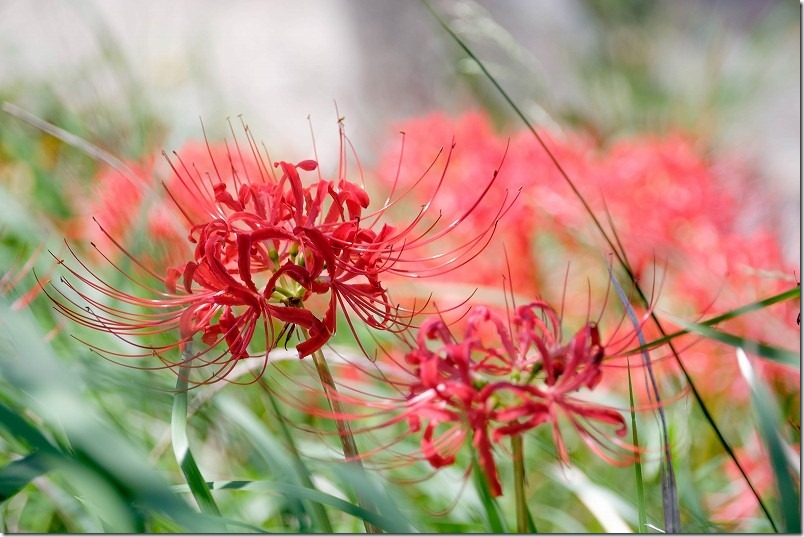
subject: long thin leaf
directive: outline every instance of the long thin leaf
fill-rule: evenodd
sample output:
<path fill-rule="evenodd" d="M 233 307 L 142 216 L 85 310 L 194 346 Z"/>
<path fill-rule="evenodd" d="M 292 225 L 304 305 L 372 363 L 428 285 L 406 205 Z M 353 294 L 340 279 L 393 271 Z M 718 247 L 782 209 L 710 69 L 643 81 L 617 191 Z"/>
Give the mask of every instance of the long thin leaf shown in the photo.
<path fill-rule="evenodd" d="M 342 499 L 320 491 L 282 482 L 262 480 L 258 481 L 238 480 L 236 481 L 216 481 L 207 483 L 208 488 L 215 490 L 242 490 L 272 492 L 288 497 L 292 497 L 302 500 L 306 500 L 330 506 L 346 514 L 371 523 L 390 533 L 410 533 L 410 526 L 401 522 L 367 510 Z M 179 485 L 173 488 L 178 492 L 189 491 L 189 487 L 185 485 Z"/>
<path fill-rule="evenodd" d="M 635 462 L 634 466 L 638 513 L 638 533 L 647 533 L 648 529 L 646 504 L 644 490 L 644 484 L 642 468 L 642 458 L 640 455 Z M 633 388 L 630 355 L 627 359 L 627 374 L 629 397 L 629 410 L 631 422 L 632 438 L 632 443 L 638 451 L 640 446 L 635 407 L 635 402 Z M 620 250 L 624 252 L 625 250 L 620 239 L 607 205 L 605 207 L 606 216 Z"/>
<path fill-rule="evenodd" d="M 352 464 L 345 464 L 341 462 L 333 465 L 332 470 L 340 477 L 341 481 L 354 487 L 359 504 L 361 498 L 371 498 L 371 508 L 389 520 L 393 520 L 395 525 L 394 533 L 408 533 L 412 532 L 412 526 L 408 523 L 407 518 L 398 508 L 399 500 L 390 496 L 390 489 L 378 485 L 364 469 L 363 467 Z M 371 530 L 367 529 L 367 533 L 374 531 L 376 527 Z M 360 506 L 367 510 L 368 506 Z"/>
<path fill-rule="evenodd" d="M 64 367 L 36 329 L 37 324 L 29 310 L 12 311 L 4 298 L 0 298 L 0 324 L 4 355 L 0 363 L 0 375 L 25 398 L 25 413 L 33 412 L 42 420 L 41 431 L 59 431 L 59 442 L 52 441 L 11 407 L 0 403 L 0 429 L 44 456 L 52 471 L 59 473 L 73 494 L 81 499 L 81 504 L 100 519 L 108 531 L 144 532 L 145 515 L 158 513 L 178 523 L 184 531 L 199 533 L 212 530 L 211 525 L 171 491 L 160 474 L 147 463 L 144 455 L 116 430 L 105 422 L 79 388 L 84 385 L 70 370 Z"/>
<path fill-rule="evenodd" d="M 128 165 L 113 155 L 105 151 L 74 134 L 58 127 L 32 114 L 10 102 L 3 102 L 0 106 L 0 110 L 16 118 L 25 122 L 38 129 L 71 146 L 79 149 L 92 158 L 108 165 L 118 171 L 136 186 L 142 188 L 141 183 Z"/>
<path fill-rule="evenodd" d="M 101 521 L 105 530 L 117 532 L 139 532 L 143 530 L 141 518 L 132 510 L 118 490 L 93 468 L 51 444 L 25 420 L 15 414 L 10 408 L 0 404 L 0 424 L 5 425 L 7 431 L 23 442 L 32 442 L 40 450 L 7 465 L 0 472 L 0 501 L 4 501 L 17 493 L 33 479 L 51 470 L 60 472 L 66 480 L 78 493 L 81 504 Z"/>
<path fill-rule="evenodd" d="M 722 331 L 697 323 L 689 322 L 677 317 L 669 315 L 664 315 L 670 321 L 684 328 L 686 331 L 698 334 L 736 348 L 750 348 L 753 354 L 766 358 L 778 363 L 800 368 L 800 354 L 795 352 L 777 347 L 761 342 L 755 341 Z"/>
<path fill-rule="evenodd" d="M 528 531 L 531 533 L 538 533 L 538 530 L 533 517 L 529 509 L 527 513 L 528 527 Z"/>
<path fill-rule="evenodd" d="M 491 494 L 488 484 L 483 474 L 475 453 L 473 453 L 472 470 L 472 475 L 475 486 L 486 514 L 490 532 L 499 534 L 508 532 L 498 504 Z"/>
<path fill-rule="evenodd" d="M 638 512 L 638 533 L 647 533 L 647 518 L 641 457 L 636 460 L 634 465 Z M 635 404 L 632 381 L 630 357 L 627 364 L 627 372 L 632 438 L 632 443 L 636 449 L 639 449 L 640 445 L 636 419 Z"/>
<path fill-rule="evenodd" d="M 800 507 L 801 503 L 800 490 L 793 481 L 792 475 L 798 473 L 789 462 L 780 432 L 782 420 L 780 411 L 771 392 L 756 375 L 747 356 L 742 348 L 737 348 L 737 355 L 739 368 L 750 387 L 752 401 L 756 411 L 760 433 L 767 449 L 774 474 L 785 533 L 802 533 L 802 528 Z M 754 354 L 754 349 L 746 347 Z"/>
<path fill-rule="evenodd" d="M 578 467 L 570 467 L 566 468 L 555 465 L 548 469 L 555 479 L 560 480 L 573 492 L 600 524 L 605 532 L 612 533 L 631 533 L 631 529 L 625 521 L 620 512 L 629 510 L 630 506 L 626 504 L 618 494 L 608 488 L 598 485 L 590 480 Z"/>
<path fill-rule="evenodd" d="M 171 421 L 172 443 L 175 456 L 180 468 L 201 511 L 207 514 L 220 517 L 221 513 L 195 461 L 189 446 L 189 440 L 187 434 L 188 380 L 191 371 L 190 362 L 192 354 L 191 346 L 189 342 L 182 354 L 183 363 L 177 376 L 176 389 L 174 396 Z"/>
<path fill-rule="evenodd" d="M 47 472 L 50 468 L 45 455 L 41 453 L 33 453 L 23 458 L 13 461 L 0 468 L 0 502 L 3 502 L 16 494 L 35 478 Z"/>
<path fill-rule="evenodd" d="M 299 473 L 307 472 L 306 467 L 302 470 L 295 465 L 287 452 L 291 450 L 284 449 L 252 411 L 232 397 L 221 394 L 215 400 L 215 406 L 219 409 L 226 420 L 242 428 L 248 438 L 255 447 L 270 472 L 270 478 L 314 489 L 308 473 L 306 482 Z M 302 501 L 297 498 L 287 498 L 286 507 L 300 524 L 300 530 L 307 530 L 307 520 L 310 514 Z M 324 510 L 320 504 L 313 504 L 316 509 Z M 326 518 L 321 527 L 329 522 Z M 327 533 L 332 532 L 331 527 Z"/>
<path fill-rule="evenodd" d="M 0 428 L 3 428 L 15 437 L 27 443 L 29 447 L 34 448 L 40 452 L 58 455 L 62 452 L 58 447 L 53 444 L 36 428 L 11 408 L 0 402 Z"/>
<path fill-rule="evenodd" d="M 666 417 L 662 404 L 659 390 L 648 351 L 642 352 L 644 366 L 651 382 L 650 386 L 656 401 L 657 410 L 659 415 L 663 443 L 664 455 L 661 479 L 665 529 L 666 533 L 677 533 L 681 531 L 680 514 L 678 499 L 678 494 L 673 467 L 671 445 L 667 427 Z M 609 267 L 609 276 L 617 295 L 626 311 L 635 328 L 639 342 L 644 346 L 645 340 L 636 315 L 625 293 Z M 630 380 L 630 364 L 629 366 L 629 382 Z M 640 525 L 644 521 L 640 520 Z"/>
<path fill-rule="evenodd" d="M 741 316 L 754 311 L 760 310 L 775 304 L 789 300 L 794 300 L 799 299 L 801 295 L 799 285 L 786 291 L 759 301 L 754 302 L 709 319 L 695 323 L 700 326 L 711 326 L 733 318 Z M 647 343 L 644 345 L 634 349 L 634 353 L 655 348 L 669 342 L 678 337 L 689 333 L 691 331 L 685 330 L 679 330 Z"/>
<path fill-rule="evenodd" d="M 315 488 L 309 471 L 300 456 L 293 437 L 284 420 L 279 417 L 278 424 L 282 435 L 288 445 L 295 472 L 302 484 L 306 487 L 311 489 Z M 313 509 L 316 520 L 322 532 L 327 533 L 333 533 L 333 529 L 325 508 L 321 503 L 313 502 Z M 273 394 L 268 389 L 266 392 L 267 396 L 276 415 L 280 416 L 280 409 Z"/>

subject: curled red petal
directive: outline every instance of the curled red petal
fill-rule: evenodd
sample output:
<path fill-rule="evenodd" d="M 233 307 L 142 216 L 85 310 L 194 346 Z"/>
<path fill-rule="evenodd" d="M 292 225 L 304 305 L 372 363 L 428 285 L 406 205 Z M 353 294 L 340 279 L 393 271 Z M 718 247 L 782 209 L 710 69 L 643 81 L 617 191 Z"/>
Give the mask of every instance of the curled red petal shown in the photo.
<path fill-rule="evenodd" d="M 296 164 L 296 166 L 306 171 L 312 171 L 316 169 L 318 165 L 317 161 L 313 160 L 305 160 L 300 162 Z"/>
<path fill-rule="evenodd" d="M 451 465 L 455 462 L 455 457 L 451 455 L 445 457 L 440 454 L 434 446 L 433 441 L 433 435 L 437 424 L 431 421 L 427 426 L 423 435 L 421 444 L 423 453 L 427 459 L 434 468 L 439 468 Z"/>

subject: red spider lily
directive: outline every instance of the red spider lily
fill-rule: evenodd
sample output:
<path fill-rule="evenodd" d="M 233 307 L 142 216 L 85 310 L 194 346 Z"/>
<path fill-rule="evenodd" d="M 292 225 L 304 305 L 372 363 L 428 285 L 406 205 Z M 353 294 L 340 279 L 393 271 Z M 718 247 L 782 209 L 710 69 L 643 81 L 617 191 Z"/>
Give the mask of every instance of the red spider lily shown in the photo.
<path fill-rule="evenodd" d="M 75 321 L 98 330 L 109 332 L 125 340 L 134 335 L 154 335 L 178 330 L 179 340 L 162 346 L 136 345 L 145 351 L 137 356 L 157 355 L 169 368 L 179 365 L 165 356 L 165 351 L 184 346 L 199 332 L 205 347 L 182 362 L 198 359 L 196 367 L 215 365 L 219 368 L 208 380 L 223 378 L 238 360 L 250 356 L 248 346 L 258 331 L 265 335 L 265 355 L 297 326 L 305 330 L 305 338 L 296 347 L 302 358 L 320 349 L 336 331 L 336 310 L 341 309 L 354 333 L 352 314 L 369 327 L 386 330 L 406 329 L 415 310 L 404 310 L 393 303 L 381 279 L 386 273 L 414 277 L 442 274 L 476 256 L 490 239 L 497 221 L 511 205 L 504 201 L 487 227 L 462 245 L 434 255 L 419 253 L 456 228 L 476 209 L 496 178 L 495 171 L 474 203 L 440 229 L 429 217 L 432 199 L 405 226 L 395 227 L 382 222 L 384 213 L 399 200 L 390 198 L 378 210 L 367 212 L 371 200 L 363 188 L 345 179 L 345 157 L 342 152 L 338 179 L 330 181 L 319 176 L 305 187 L 301 176 L 318 168 L 316 160 L 272 163 L 261 155 L 247 128 L 248 151 L 242 151 L 238 141 L 222 163 L 209 149 L 209 166 L 189 165 L 180 157 L 170 164 L 177 179 L 164 187 L 189 226 L 188 241 L 196 246 L 191 259 L 168 269 L 164 277 L 135 259 L 102 227 L 104 234 L 124 253 L 164 286 L 165 292 L 126 276 L 144 291 L 147 298 L 129 294 L 114 288 L 89 271 L 89 276 L 69 267 L 69 271 L 90 289 L 146 312 L 119 310 L 66 284 L 81 295 L 89 307 L 85 309 L 72 300 L 57 301 L 57 307 Z M 324 312 L 318 316 L 311 310 L 317 296 L 325 298 Z M 433 193 L 434 197 L 444 180 L 450 155 Z M 227 349 L 214 357 L 210 351 L 222 342 Z M 277 336 L 273 321 L 286 325 Z"/>
<path fill-rule="evenodd" d="M 418 455 L 404 455 L 399 460 L 411 461 L 421 457 L 436 469 L 453 464 L 461 447 L 470 439 L 479 464 L 493 495 L 498 496 L 502 491 L 494 458 L 494 448 L 506 437 L 521 435 L 543 424 L 551 424 L 559 458 L 563 463 L 570 459 L 558 423 L 563 414 L 585 443 L 600 457 L 613 464 L 627 464 L 633 460 L 636 449 L 621 439 L 626 433 L 625 421 L 620 411 L 583 400 L 578 395 L 581 390 L 594 390 L 600 383 L 604 358 L 620 352 L 615 347 L 626 338 L 609 342 L 611 350 L 602 344 L 596 323 L 588 322 L 566 342 L 562 341 L 560 317 L 547 303 L 538 301 L 516 308 L 508 319 L 483 306 L 475 307 L 468 315 L 461 337 L 456 337 L 441 316 L 430 317 L 420 326 L 417 337 L 404 359 L 411 369 L 411 379 L 390 383 L 408 391 L 403 400 L 343 395 L 344 402 L 378 411 L 366 417 L 378 417 L 383 421 L 360 432 L 366 432 L 407 421 L 407 432 L 422 432 Z M 378 447 L 375 451 L 389 448 L 390 444 Z"/>

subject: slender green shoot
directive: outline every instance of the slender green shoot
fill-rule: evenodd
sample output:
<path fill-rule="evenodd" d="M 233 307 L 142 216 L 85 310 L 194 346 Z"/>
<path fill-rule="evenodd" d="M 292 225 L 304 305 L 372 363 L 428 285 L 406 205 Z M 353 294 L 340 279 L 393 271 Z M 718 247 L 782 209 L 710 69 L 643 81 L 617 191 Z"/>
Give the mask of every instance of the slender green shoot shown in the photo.
<path fill-rule="evenodd" d="M 681 531 L 680 514 L 675 476 L 672 459 L 671 444 L 668 432 L 666 417 L 663 407 L 657 382 L 653 370 L 650 357 L 647 351 L 642 351 L 643 361 L 649 378 L 651 382 L 650 386 L 655 399 L 660 421 L 664 453 L 661 476 L 665 529 L 666 533 L 677 533 Z M 644 345 L 644 336 L 639 327 L 639 321 L 625 293 L 609 267 L 609 276 L 617 294 L 637 332 L 637 337 L 640 343 Z M 629 382 L 630 380 L 630 364 L 629 366 Z M 633 422 L 633 410 L 632 412 L 632 424 Z"/>
<path fill-rule="evenodd" d="M 173 450 L 177 461 L 186 479 L 191 492 L 202 512 L 206 514 L 220 517 L 221 513 L 195 461 L 189 446 L 189 440 L 187 434 L 188 381 L 191 370 L 192 350 L 192 344 L 188 342 L 182 353 L 182 364 L 178 373 L 173 403 L 171 425 Z"/>
<path fill-rule="evenodd" d="M 728 320 L 789 300 L 795 300 L 800 298 L 800 287 L 797 286 L 786 291 L 759 301 L 754 302 L 709 319 L 701 321 L 695 324 L 700 327 L 705 327 L 715 325 Z M 684 335 L 690 333 L 690 330 L 682 329 L 664 336 L 632 350 L 635 352 L 652 349 L 669 342 L 676 338 Z"/>
<path fill-rule="evenodd" d="M 472 469 L 472 475 L 475 486 L 485 511 L 490 533 L 494 533 L 499 534 L 508 532 L 498 504 L 492 495 L 489 489 L 488 483 L 480 467 L 476 453 L 473 452 Z"/>
<path fill-rule="evenodd" d="M 638 533 L 647 533 L 647 518 L 642 468 L 641 455 L 639 455 L 634 465 L 638 512 Z M 627 358 L 627 374 L 629 394 L 630 415 L 632 435 L 632 443 L 638 451 L 640 446 L 636 416 L 630 361 L 630 357 Z"/>
<path fill-rule="evenodd" d="M 778 363 L 800 368 L 800 354 L 795 352 L 757 341 L 755 341 L 709 327 L 702 324 L 694 323 L 689 322 L 675 316 L 665 315 L 670 321 L 682 327 L 689 332 L 696 333 L 700 335 L 736 348 L 751 348 L 753 354 L 766 358 Z"/>

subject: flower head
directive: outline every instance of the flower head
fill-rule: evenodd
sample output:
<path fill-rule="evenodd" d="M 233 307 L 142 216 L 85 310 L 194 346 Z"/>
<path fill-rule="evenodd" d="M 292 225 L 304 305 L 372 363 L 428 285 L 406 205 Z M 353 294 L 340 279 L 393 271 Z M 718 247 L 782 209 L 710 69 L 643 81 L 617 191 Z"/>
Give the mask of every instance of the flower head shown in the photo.
<path fill-rule="evenodd" d="M 420 252 L 455 228 L 476 208 L 494 180 L 494 173 L 474 203 L 445 226 L 438 227 L 438 218 L 430 218 L 430 201 L 402 227 L 384 223 L 384 213 L 399 200 L 389 198 L 381 208 L 369 212 L 370 198 L 363 187 L 347 179 L 344 154 L 335 179 L 324 179 L 315 160 L 273 163 L 261 153 L 247 128 L 247 148 L 228 148 L 223 159 L 210 148 L 208 164 L 186 162 L 181 155 L 169 161 L 175 177 L 164 189 L 187 224 L 187 242 L 194 247 L 192 255 L 180 264 L 169 267 L 163 276 L 136 259 L 101 225 L 102 231 L 116 246 L 163 286 L 164 291 L 126 276 L 145 293 L 130 294 L 115 288 L 93 274 L 67 267 L 70 272 L 95 291 L 134 307 L 132 311 L 111 308 L 87 293 L 79 292 L 90 307 L 86 309 L 72 301 L 56 303 L 65 314 L 85 325 L 124 338 L 178 331 L 178 339 L 162 346 L 134 344 L 145 350 L 137 356 L 158 355 L 169 368 L 178 364 L 164 354 L 175 347 L 185 348 L 197 333 L 205 346 L 191 355 L 201 365 L 219 365 L 209 380 L 223 377 L 237 360 L 251 356 L 248 345 L 260 334 L 264 356 L 284 338 L 286 342 L 297 326 L 303 334 L 296 348 L 302 358 L 320 349 L 336 331 L 336 310 L 343 311 L 353 332 L 353 316 L 371 328 L 390 330 L 405 329 L 413 312 L 394 305 L 381 279 L 387 274 L 418 277 L 443 273 L 475 256 L 492 234 L 495 222 L 464 244 L 435 256 Z M 504 202 L 495 214 L 498 219 L 510 205 Z M 216 356 L 211 351 L 221 343 L 227 349 Z M 446 166 L 434 190 L 434 196 L 444 179 Z M 286 326 L 279 332 L 275 322 Z"/>
<path fill-rule="evenodd" d="M 595 390 L 603 375 L 602 365 L 607 353 L 596 324 L 588 321 L 566 342 L 561 338 L 561 321 L 555 310 L 542 300 L 515 308 L 510 315 L 504 316 L 485 306 L 474 307 L 466 319 L 462 333 L 457 337 L 440 316 L 431 317 L 420 326 L 417 337 L 405 359 L 411 369 L 407 395 L 402 401 L 367 404 L 395 413 L 388 424 L 406 419 L 410 433 L 422 431 L 420 453 L 435 469 L 453 464 L 461 447 L 470 440 L 480 465 L 493 495 L 503 494 L 493 453 L 504 438 L 523 434 L 543 424 L 551 424 L 559 459 L 566 463 L 569 458 L 558 420 L 563 415 L 587 445 L 597 454 L 609 462 L 618 464 L 633 461 L 634 448 L 620 440 L 626 433 L 625 421 L 620 411 L 581 399 L 579 392 Z"/>

